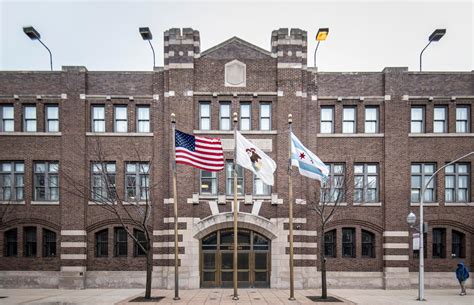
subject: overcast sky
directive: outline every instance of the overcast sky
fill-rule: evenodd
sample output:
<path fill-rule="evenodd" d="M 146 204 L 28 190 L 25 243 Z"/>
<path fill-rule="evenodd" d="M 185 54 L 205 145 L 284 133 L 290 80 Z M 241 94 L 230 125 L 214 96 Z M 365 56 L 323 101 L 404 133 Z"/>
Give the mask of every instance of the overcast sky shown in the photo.
<path fill-rule="evenodd" d="M 154 36 L 153 43 L 156 53 L 157 66 L 163 66 L 163 31 L 173 27 L 190 27 L 201 32 L 201 52 L 233 36 L 237 36 L 269 51 L 271 31 L 281 27 L 300 28 L 308 31 L 308 66 L 313 66 L 313 54 L 316 43 L 314 37 L 319 27 L 330 27 L 329 39 L 321 43 L 317 54 L 319 71 L 380 71 L 387 66 L 405 66 L 414 71 L 419 70 L 419 54 L 428 41 L 428 37 L 435 28 L 447 28 L 447 34 L 438 42 L 431 44 L 424 54 L 423 65 L 425 71 L 474 71 L 473 19 L 474 11 L 473 1 L 315 1 L 241 1 L 237 2 L 225 1 L 94 1 L 78 0 L 74 1 L 0 0 L 0 70 L 49 70 L 49 55 L 39 42 L 30 40 L 22 31 L 23 26 L 32 25 L 40 32 L 44 43 L 53 51 L 54 70 L 60 70 L 62 65 L 84 65 L 90 70 L 152 70 L 152 55 L 148 44 L 142 40 L 138 32 L 139 26 L 149 26 Z"/>

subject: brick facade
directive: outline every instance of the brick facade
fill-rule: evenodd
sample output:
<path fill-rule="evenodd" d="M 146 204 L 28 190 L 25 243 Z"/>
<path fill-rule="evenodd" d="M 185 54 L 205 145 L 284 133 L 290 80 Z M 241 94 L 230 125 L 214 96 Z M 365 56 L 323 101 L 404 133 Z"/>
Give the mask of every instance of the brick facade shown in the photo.
<path fill-rule="evenodd" d="M 192 29 L 171 29 L 164 34 L 165 64 L 151 72 L 107 72 L 89 71 L 83 67 L 64 67 L 60 72 L 0 72 L 0 105 L 14 105 L 14 132 L 0 132 L 0 161 L 24 161 L 24 200 L 9 206 L 0 228 L 0 247 L 5 248 L 4 232 L 17 227 L 18 255 L 11 257 L 1 250 L 0 269 L 0 287 L 14 286 L 28 277 L 28 271 L 46 271 L 54 273 L 31 273 L 28 285 L 48 287 L 132 287 L 143 285 L 144 273 L 132 273 L 145 269 L 145 257 L 133 257 L 132 239 L 128 238 L 128 257 L 113 257 L 113 231 L 119 224 L 112 214 L 65 190 L 73 187 L 60 177 L 60 201 L 55 203 L 33 201 L 33 166 L 35 161 L 59 161 L 61 169 L 79 183 L 89 183 L 94 144 L 100 141 L 110 160 L 116 162 L 117 191 L 124 192 L 126 162 L 137 161 L 136 150 L 144 161 L 153 158 L 151 183 L 160 182 L 152 189 L 154 250 L 154 287 L 172 287 L 173 262 L 172 204 L 171 135 L 170 114 L 176 113 L 178 129 L 188 133 L 232 139 L 231 131 L 219 131 L 219 102 L 230 102 L 232 112 L 239 112 L 240 102 L 251 102 L 251 131 L 243 131 L 244 136 L 271 144 L 267 152 L 278 164 L 271 196 L 253 196 L 253 204 L 247 204 L 240 198 L 240 225 L 263 235 L 271 240 L 271 260 L 270 287 L 288 287 L 288 178 L 287 174 L 288 142 L 287 115 L 293 114 L 293 130 L 302 141 L 326 163 L 344 163 L 348 187 L 346 200 L 327 230 L 336 229 L 336 258 L 328 258 L 329 277 L 333 286 L 403 288 L 415 284 L 418 261 L 413 255 L 411 237 L 412 231 L 406 223 L 406 217 L 411 210 L 418 214 L 418 207 L 410 203 L 410 167 L 412 163 L 435 163 L 438 168 L 457 157 L 474 150 L 474 72 L 411 72 L 404 68 L 386 68 L 381 72 L 328 73 L 307 67 L 307 32 L 297 29 L 280 29 L 272 32 L 270 52 L 235 37 L 201 53 L 199 32 Z M 178 164 L 179 237 L 182 287 L 195 288 L 200 286 L 199 239 L 215 230 L 229 228 L 232 198 L 228 196 L 225 204 L 217 204 L 217 196 L 200 196 L 198 203 L 192 203 L 193 194 L 200 192 L 199 170 Z M 429 225 L 426 262 L 427 284 L 432 286 L 457 284 L 439 284 L 451 276 L 459 259 L 451 257 L 451 231 L 455 230 L 464 234 L 465 264 L 471 268 L 474 257 L 474 180 L 470 174 L 467 205 L 445 203 L 445 176 L 442 170 L 436 179 L 436 204 L 425 208 L 425 219 Z M 316 235 L 320 222 L 304 202 L 313 199 L 318 182 L 301 177 L 294 170 L 293 178 L 294 192 L 297 203 L 294 208 L 296 287 L 319 287 L 319 239 Z M 376 164 L 378 169 L 378 200 L 374 203 L 354 203 L 354 164 Z M 245 86 L 228 86 L 225 77 L 226 64 L 234 60 L 245 64 Z M 23 257 L 23 228 L 27 226 L 37 226 L 37 257 Z M 59 104 L 60 129 L 58 133 L 45 133 L 44 109 L 47 104 Z M 410 109 L 413 104 L 425 107 L 425 134 L 410 134 Z M 31 104 L 37 106 L 37 133 L 22 132 L 22 106 Z M 448 108 L 448 131 L 441 134 L 433 134 L 433 109 L 437 104 Z M 105 105 L 106 131 L 103 135 L 91 131 L 91 105 Z M 57 254 L 52 257 L 42 257 L 42 227 L 57 233 Z M 128 134 L 114 134 L 114 105 L 127 105 Z M 445 258 L 432 258 L 432 228 L 445 228 Z M 355 258 L 342 257 L 342 228 L 355 228 Z M 342 134 L 342 113 L 345 106 L 356 107 L 356 134 Z M 334 107 L 334 133 L 324 135 L 320 130 L 320 109 L 325 106 Z M 137 133 L 136 110 L 139 105 L 150 105 L 150 133 Z M 109 257 L 96 257 L 94 235 L 104 229 L 109 229 Z M 459 104 L 469 106 L 469 133 L 456 133 L 456 108 Z M 365 107 L 378 107 L 378 133 L 364 133 Z M 199 102 L 211 102 L 211 131 L 199 130 Z M 362 230 L 372 233 L 375 239 L 374 258 L 361 257 Z M 271 103 L 271 131 L 259 131 L 260 103 Z M 244 193 L 252 194 L 253 178 L 249 171 L 244 171 Z M 225 170 L 218 173 L 218 193 L 225 193 Z M 232 149 L 225 149 L 225 158 L 232 160 Z M 473 167 L 472 156 L 462 161 Z M 358 282 L 362 276 L 366 284 Z M 120 272 L 129 271 L 130 277 Z"/>

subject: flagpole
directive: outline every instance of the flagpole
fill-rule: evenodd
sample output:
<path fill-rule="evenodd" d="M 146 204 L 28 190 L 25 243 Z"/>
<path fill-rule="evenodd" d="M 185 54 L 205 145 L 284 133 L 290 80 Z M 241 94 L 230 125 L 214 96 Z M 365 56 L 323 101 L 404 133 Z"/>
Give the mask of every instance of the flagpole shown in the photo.
<path fill-rule="evenodd" d="M 179 262 L 178 253 L 178 216 L 177 193 L 177 186 L 176 151 L 176 121 L 175 114 L 173 113 L 171 114 L 172 132 L 172 140 L 173 146 L 172 144 L 173 154 L 173 198 L 174 220 L 174 262 L 175 283 L 174 285 L 175 295 L 173 300 L 180 300 L 179 293 L 179 277 L 178 266 Z"/>
<path fill-rule="evenodd" d="M 234 289 L 233 300 L 239 300 L 238 293 L 238 247 L 238 212 L 237 189 L 237 124 L 238 120 L 236 111 L 233 113 L 234 133 L 234 151 L 233 174 L 233 205 L 234 209 L 233 214 L 233 229 L 234 235 L 233 258 L 233 287 Z"/>
<path fill-rule="evenodd" d="M 288 140 L 289 138 L 289 152 L 288 157 L 289 155 L 288 164 L 288 184 L 289 190 L 288 194 L 289 208 L 289 233 L 290 255 L 289 261 L 290 275 L 290 294 L 289 301 L 295 301 L 294 292 L 294 275 L 293 260 L 294 256 L 293 239 L 293 198 L 292 177 L 291 154 L 292 154 L 291 149 L 291 144 L 292 138 L 291 140 L 292 128 L 292 114 L 289 114 L 288 117 L 289 135 Z"/>

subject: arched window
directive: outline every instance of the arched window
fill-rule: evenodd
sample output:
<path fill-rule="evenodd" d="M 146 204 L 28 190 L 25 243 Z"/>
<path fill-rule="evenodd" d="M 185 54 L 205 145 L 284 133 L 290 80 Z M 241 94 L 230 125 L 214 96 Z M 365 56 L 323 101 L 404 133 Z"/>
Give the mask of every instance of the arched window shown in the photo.
<path fill-rule="evenodd" d="M 43 229 L 43 256 L 45 257 L 49 257 L 56 256 L 57 251 L 56 250 L 56 233 L 52 231 L 47 229 Z"/>
<path fill-rule="evenodd" d="M 452 230 L 452 257 L 455 258 L 465 258 L 465 234 L 455 230 Z"/>
<path fill-rule="evenodd" d="M 16 228 L 8 230 L 4 234 L 4 240 L 5 244 L 4 251 L 4 255 L 8 257 L 17 256 L 18 254 L 18 238 L 17 234 L 18 232 Z"/>
<path fill-rule="evenodd" d="M 432 232 L 433 232 L 432 241 L 432 254 L 433 258 L 445 258 L 446 256 L 446 229 L 442 228 L 434 228 Z"/>
<path fill-rule="evenodd" d="M 134 235 L 135 237 L 139 242 L 142 246 L 143 248 L 147 249 L 148 246 L 147 243 L 146 237 L 144 232 L 140 230 L 136 229 L 134 229 Z M 135 242 L 134 243 L 134 256 L 145 256 L 146 254 L 140 246 Z"/>
<path fill-rule="evenodd" d="M 24 230 L 24 251 L 23 255 L 26 257 L 33 257 L 37 255 L 37 231 L 36 227 L 25 227 Z"/>
<path fill-rule="evenodd" d="M 343 228 L 342 231 L 342 257 L 350 258 L 354 258 L 356 256 L 355 245 L 355 229 L 353 228 Z"/>
<path fill-rule="evenodd" d="M 362 253 L 362 257 L 366 257 L 373 258 L 375 257 L 375 235 L 372 233 L 368 231 L 364 230 L 362 230 L 362 248 L 361 246 Z"/>
<path fill-rule="evenodd" d="M 325 257 L 336 257 L 336 230 L 334 229 L 324 234 L 324 247 L 325 245 L 324 253 Z"/>
<path fill-rule="evenodd" d="M 95 233 L 95 240 L 96 256 L 99 257 L 107 257 L 108 255 L 108 229 L 105 229 Z"/>

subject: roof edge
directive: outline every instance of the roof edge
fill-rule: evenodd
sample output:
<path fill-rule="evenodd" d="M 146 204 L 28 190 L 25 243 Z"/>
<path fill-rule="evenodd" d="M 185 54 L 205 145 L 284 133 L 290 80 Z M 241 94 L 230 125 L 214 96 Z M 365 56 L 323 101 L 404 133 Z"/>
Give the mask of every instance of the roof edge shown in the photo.
<path fill-rule="evenodd" d="M 271 52 L 259 47 L 240 38 L 236 36 L 231 37 L 233 38 L 228 39 L 223 42 L 216 45 L 202 52 L 201 53 L 201 57 L 209 54 L 217 50 L 218 49 L 223 47 L 231 43 L 236 42 L 246 46 L 268 56 L 271 56 Z"/>

